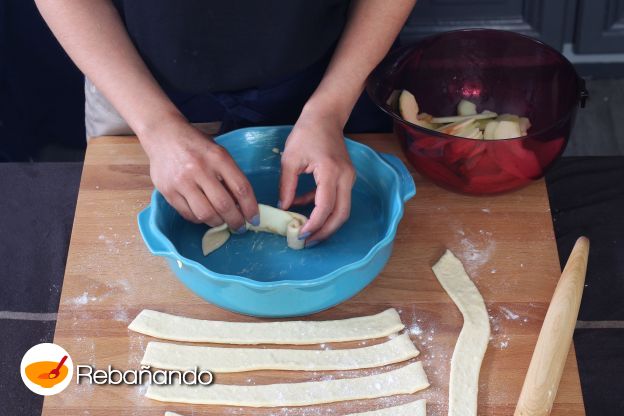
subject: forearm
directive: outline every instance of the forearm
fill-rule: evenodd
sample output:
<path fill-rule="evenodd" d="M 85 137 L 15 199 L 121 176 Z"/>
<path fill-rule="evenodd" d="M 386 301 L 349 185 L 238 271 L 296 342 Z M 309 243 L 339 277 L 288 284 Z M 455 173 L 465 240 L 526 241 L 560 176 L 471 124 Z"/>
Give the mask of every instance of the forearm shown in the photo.
<path fill-rule="evenodd" d="M 132 43 L 117 11 L 110 0 L 36 0 L 37 7 L 54 34 L 65 50 L 82 72 L 91 80 L 113 105 L 134 131 L 141 137 L 141 133 L 164 121 L 182 117 L 155 80 Z"/>
<path fill-rule="evenodd" d="M 417 0 L 394 0 L 390 2 L 383 0 L 356 0 L 352 3 L 347 24 L 324 76 L 320 84 L 304 108 L 304 112 L 321 113 L 325 111 L 338 118 L 339 123 L 344 126 L 356 102 L 363 90 L 366 79 L 370 73 L 387 53 L 409 15 Z"/>

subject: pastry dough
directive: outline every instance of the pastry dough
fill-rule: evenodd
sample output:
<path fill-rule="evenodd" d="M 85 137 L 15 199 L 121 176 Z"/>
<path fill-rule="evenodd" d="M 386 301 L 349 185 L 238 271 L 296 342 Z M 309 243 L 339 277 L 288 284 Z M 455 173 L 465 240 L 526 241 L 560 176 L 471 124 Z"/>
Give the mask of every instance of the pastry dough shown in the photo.
<path fill-rule="evenodd" d="M 158 338 L 177 341 L 218 343 L 243 345 L 270 344 L 308 345 L 330 342 L 341 342 L 385 337 L 401 331 L 404 327 L 396 310 L 392 308 L 375 315 L 341 320 L 321 321 L 290 321 L 253 323 L 212 321 L 195 319 L 177 316 L 151 310 L 144 310 L 127 326 L 130 330 Z"/>
<path fill-rule="evenodd" d="M 192 386 L 176 384 L 166 385 L 149 384 L 145 397 L 159 401 L 197 404 L 226 405 L 252 407 L 267 407 L 300 406 L 370 398 L 383 397 L 400 394 L 410 394 L 429 387 L 428 381 L 420 361 L 389 372 L 357 378 L 322 381 L 247 386 L 214 384 L 209 386 Z"/>
<path fill-rule="evenodd" d="M 432 268 L 438 280 L 459 309 L 463 316 L 464 323 L 456 344 L 451 361 L 449 392 L 449 416 L 477 416 L 478 389 L 479 374 L 483 358 L 489 342 L 490 328 L 488 314 L 482 297 L 478 290 L 467 274 L 460 260 L 455 257 L 451 251 L 447 250 L 437 263 Z"/>
<path fill-rule="evenodd" d="M 267 232 L 287 237 L 289 247 L 295 249 L 301 249 L 304 245 L 304 241 L 298 239 L 299 232 L 301 228 L 307 220 L 305 216 L 298 213 L 281 210 L 277 208 L 262 204 L 258 204 L 259 210 L 260 223 L 257 227 L 247 222 L 247 229 L 251 231 L 260 232 Z"/>
<path fill-rule="evenodd" d="M 402 405 L 390 407 L 385 408 L 367 412 L 350 414 L 347 416 L 426 416 L 426 400 L 423 399 L 415 401 Z"/>
<path fill-rule="evenodd" d="M 230 236 L 230 232 L 227 227 L 227 224 L 222 224 L 221 226 L 210 228 L 204 235 L 202 239 L 202 251 L 204 255 L 207 255 L 213 251 L 221 247 L 228 240 Z"/>
<path fill-rule="evenodd" d="M 241 348 L 226 348 L 194 346 L 156 342 L 149 342 L 141 364 L 161 369 L 178 370 L 187 370 L 197 368 L 218 373 L 226 373 L 263 370 L 297 370 L 306 371 L 345 370 L 377 367 L 402 362 L 416 357 L 419 353 L 407 334 L 403 334 L 386 342 L 368 347 L 349 349 L 321 350 Z"/>
<path fill-rule="evenodd" d="M 305 240 L 299 240 L 299 234 L 301 229 L 307 220 L 305 216 L 298 213 L 283 210 L 262 204 L 258 204 L 260 222 L 257 227 L 246 221 L 246 229 L 255 232 L 267 232 L 280 235 L 286 237 L 288 247 L 296 250 L 303 249 L 305 244 Z M 227 223 L 220 226 L 211 228 L 207 230 L 202 239 L 202 249 L 204 256 L 221 247 L 228 240 L 232 231 L 227 228 Z"/>
<path fill-rule="evenodd" d="M 422 399 L 423 400 L 414 401 L 403 405 L 395 406 L 367 412 L 359 413 L 352 413 L 347 416 L 426 416 L 426 400 Z M 182 416 L 182 415 L 172 412 L 165 412 L 165 416 Z"/>

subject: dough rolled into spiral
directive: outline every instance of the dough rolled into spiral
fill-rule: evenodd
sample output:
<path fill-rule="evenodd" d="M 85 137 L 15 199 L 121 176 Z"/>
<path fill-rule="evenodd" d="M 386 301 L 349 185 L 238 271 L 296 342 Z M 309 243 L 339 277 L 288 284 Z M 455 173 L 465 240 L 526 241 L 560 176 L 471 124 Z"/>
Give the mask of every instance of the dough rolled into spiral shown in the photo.
<path fill-rule="evenodd" d="M 301 229 L 307 220 L 305 216 L 297 213 L 283 210 L 263 204 L 259 204 L 259 210 L 260 224 L 255 226 L 247 222 L 246 225 L 247 230 L 258 232 L 268 232 L 286 237 L 288 247 L 297 250 L 304 248 L 305 241 L 298 238 Z M 209 229 L 204 235 L 202 239 L 202 246 L 203 254 L 207 255 L 222 246 L 230 236 L 231 230 L 230 231 L 225 224 L 220 226 Z"/>

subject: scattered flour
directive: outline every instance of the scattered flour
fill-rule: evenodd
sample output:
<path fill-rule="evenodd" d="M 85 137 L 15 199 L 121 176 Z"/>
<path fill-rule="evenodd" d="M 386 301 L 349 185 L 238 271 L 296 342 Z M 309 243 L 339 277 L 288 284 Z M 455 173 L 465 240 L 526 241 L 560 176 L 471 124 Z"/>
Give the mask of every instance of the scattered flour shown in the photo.
<path fill-rule="evenodd" d="M 90 285 L 87 288 L 82 294 L 67 301 L 69 304 L 78 306 L 87 304 L 91 302 L 101 301 L 111 296 L 120 294 L 118 292 L 128 292 L 130 289 L 130 285 L 127 279 L 121 279 L 109 282 L 108 282 L 103 285 L 98 283 Z"/>
<path fill-rule="evenodd" d="M 509 309 L 509 308 L 501 306 L 500 308 L 501 310 L 504 314 L 507 320 L 517 320 L 519 317 L 520 316 Z"/>
<path fill-rule="evenodd" d="M 494 345 L 498 348 L 498 349 L 503 350 L 508 348 L 510 339 L 509 336 L 504 335 L 504 336 L 500 337 L 503 338 Z"/>
<path fill-rule="evenodd" d="M 114 320 L 120 322 L 129 323 L 130 319 L 126 310 L 122 308 L 117 310 L 116 310 L 114 314 Z"/>
<path fill-rule="evenodd" d="M 465 266 L 469 275 L 474 276 L 480 267 L 487 263 L 496 247 L 496 243 L 491 238 L 491 232 L 480 230 L 479 234 L 486 237 L 479 242 L 465 238 L 460 239 L 461 248 L 461 252 L 457 253 L 463 258 Z"/>
<path fill-rule="evenodd" d="M 89 301 L 93 301 L 97 300 L 97 297 L 93 296 L 89 296 L 88 292 L 86 290 L 82 295 L 69 299 L 68 303 L 75 305 L 86 305 Z"/>
<path fill-rule="evenodd" d="M 421 335 L 423 332 L 422 328 L 417 324 L 419 323 L 414 323 L 409 329 L 410 334 L 417 336 Z"/>
<path fill-rule="evenodd" d="M 115 240 L 116 239 L 109 238 L 105 236 L 107 235 L 101 234 L 98 237 L 99 240 L 104 242 L 106 244 L 108 252 L 112 254 L 119 254 L 120 250 L 116 245 Z M 114 234 L 114 238 L 116 238 L 119 236 L 116 234 Z"/>

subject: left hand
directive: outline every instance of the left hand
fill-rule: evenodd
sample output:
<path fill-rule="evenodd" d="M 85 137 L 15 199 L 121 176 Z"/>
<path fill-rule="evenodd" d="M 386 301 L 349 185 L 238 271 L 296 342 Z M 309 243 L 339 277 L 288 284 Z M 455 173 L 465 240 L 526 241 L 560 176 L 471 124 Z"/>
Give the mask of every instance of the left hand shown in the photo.
<path fill-rule="evenodd" d="M 312 246 L 332 235 L 349 218 L 351 206 L 351 193 L 356 177 L 343 137 L 343 125 L 335 115 L 308 111 L 304 110 L 287 139 L 281 162 L 280 199 L 280 208 L 286 210 L 292 205 L 302 205 L 314 201 L 315 206 L 309 219 L 301 230 L 299 239 L 306 239 L 306 246 Z M 298 178 L 301 173 L 313 174 L 317 188 L 309 193 L 296 197 Z"/>

